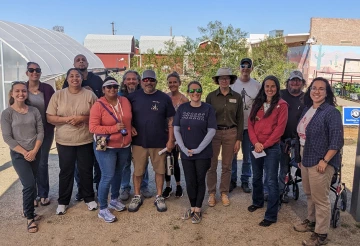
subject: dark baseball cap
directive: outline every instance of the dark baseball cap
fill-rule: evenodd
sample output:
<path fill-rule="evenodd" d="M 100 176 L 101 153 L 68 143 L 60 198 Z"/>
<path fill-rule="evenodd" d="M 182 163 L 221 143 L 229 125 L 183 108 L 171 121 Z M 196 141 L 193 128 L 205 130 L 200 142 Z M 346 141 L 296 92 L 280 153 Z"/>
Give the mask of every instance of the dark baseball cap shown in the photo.
<path fill-rule="evenodd" d="M 240 65 L 242 65 L 244 63 L 249 63 L 249 64 L 252 68 L 252 64 L 253 64 L 251 59 L 249 58 L 244 58 L 240 61 Z"/>

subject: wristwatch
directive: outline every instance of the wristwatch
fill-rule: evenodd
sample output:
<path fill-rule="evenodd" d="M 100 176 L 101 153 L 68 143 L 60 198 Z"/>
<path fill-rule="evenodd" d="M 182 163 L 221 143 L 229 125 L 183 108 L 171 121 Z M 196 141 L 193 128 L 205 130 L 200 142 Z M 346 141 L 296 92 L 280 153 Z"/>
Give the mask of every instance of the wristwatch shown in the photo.
<path fill-rule="evenodd" d="M 328 162 L 325 158 L 322 159 L 327 165 L 329 161 Z"/>

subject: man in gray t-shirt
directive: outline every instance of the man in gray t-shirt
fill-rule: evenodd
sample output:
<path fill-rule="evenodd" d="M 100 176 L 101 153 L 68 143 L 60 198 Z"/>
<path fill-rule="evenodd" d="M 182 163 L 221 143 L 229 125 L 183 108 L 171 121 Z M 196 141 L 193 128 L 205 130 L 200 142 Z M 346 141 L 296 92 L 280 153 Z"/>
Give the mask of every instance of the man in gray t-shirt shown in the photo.
<path fill-rule="evenodd" d="M 240 73 L 241 75 L 231 87 L 235 92 L 239 93 L 242 97 L 244 116 L 244 126 L 242 146 L 241 147 L 243 155 L 242 169 L 241 182 L 241 186 L 244 192 L 248 193 L 252 192 L 249 186 L 249 179 L 252 173 L 251 171 L 250 148 L 250 141 L 248 133 L 248 119 L 251 109 L 253 102 L 261 87 L 260 83 L 254 79 L 250 77 L 250 75 L 253 69 L 253 64 L 251 58 L 243 58 L 240 63 Z M 235 154 L 232 164 L 232 172 L 229 193 L 236 187 L 237 179 L 237 154 Z"/>

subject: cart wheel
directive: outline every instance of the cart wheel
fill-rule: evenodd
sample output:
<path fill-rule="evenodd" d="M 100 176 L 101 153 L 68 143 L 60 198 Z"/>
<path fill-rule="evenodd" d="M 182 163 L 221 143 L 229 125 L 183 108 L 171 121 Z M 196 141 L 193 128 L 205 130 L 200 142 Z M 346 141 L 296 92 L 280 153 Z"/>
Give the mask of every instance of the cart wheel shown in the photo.
<path fill-rule="evenodd" d="M 340 197 L 341 195 L 341 200 L 340 207 L 342 211 L 346 211 L 347 205 L 347 194 L 346 190 L 344 190 L 342 191 Z"/>
<path fill-rule="evenodd" d="M 294 183 L 293 186 L 293 194 L 294 200 L 298 200 L 299 196 L 299 187 L 297 183 Z"/>
<path fill-rule="evenodd" d="M 336 208 L 333 213 L 332 216 L 332 224 L 333 228 L 337 228 L 340 217 L 340 210 L 337 208 Z"/>

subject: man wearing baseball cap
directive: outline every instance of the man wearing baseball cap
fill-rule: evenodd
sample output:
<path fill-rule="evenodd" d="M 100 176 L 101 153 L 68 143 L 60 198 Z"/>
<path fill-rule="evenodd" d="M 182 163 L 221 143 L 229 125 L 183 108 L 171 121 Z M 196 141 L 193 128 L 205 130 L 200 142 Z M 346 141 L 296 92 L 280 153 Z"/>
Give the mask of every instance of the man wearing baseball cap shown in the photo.
<path fill-rule="evenodd" d="M 159 155 L 158 152 L 166 147 L 168 152 L 171 152 L 174 147 L 175 143 L 174 133 L 172 124 L 175 111 L 170 97 L 166 94 L 156 89 L 157 81 L 155 72 L 152 70 L 145 70 L 142 75 L 142 86 L 143 90 L 138 90 L 128 95 L 128 98 L 132 106 L 133 125 L 137 135 L 133 137 L 132 146 L 134 169 L 133 182 L 134 180 L 134 196 L 128 208 L 129 212 L 136 212 L 142 204 L 142 200 L 140 194 L 140 188 L 142 180 L 147 164 L 148 157 L 150 157 L 155 175 L 155 179 L 157 194 L 154 204 L 159 212 L 165 212 L 167 209 L 164 198 L 162 196 L 162 192 L 164 181 L 166 154 Z"/>
<path fill-rule="evenodd" d="M 297 139 L 297 125 L 301 116 L 302 112 L 304 108 L 304 101 L 303 103 L 304 92 L 302 91 L 306 83 L 301 72 L 296 70 L 296 71 L 291 72 L 289 77 L 286 83 L 286 89 L 281 90 L 280 93 L 281 97 L 288 103 L 288 119 L 284 134 L 281 138 L 281 142 L 282 150 L 285 145 L 285 141 L 289 139 Z M 281 151 L 280 163 L 279 180 L 279 190 L 281 195 L 284 191 L 285 181 L 285 177 L 288 171 L 288 167 L 290 162 L 290 158 L 289 153 L 284 153 L 284 151 Z M 287 203 L 289 200 L 287 196 L 284 196 L 282 202 Z"/>
<path fill-rule="evenodd" d="M 252 192 L 249 186 L 249 179 L 252 174 L 251 168 L 250 147 L 250 141 L 248 131 L 248 119 L 251 109 L 253 102 L 261 87 L 260 83 L 254 79 L 250 77 L 250 75 L 253 69 L 253 61 L 249 58 L 243 58 L 240 62 L 240 76 L 231 87 L 234 91 L 240 94 L 242 99 L 244 116 L 244 124 L 243 139 L 241 148 L 242 148 L 243 159 L 242 163 L 241 186 L 244 192 L 248 193 Z M 236 153 L 232 162 L 232 172 L 230 186 L 230 193 L 237 185 L 237 155 Z"/>

